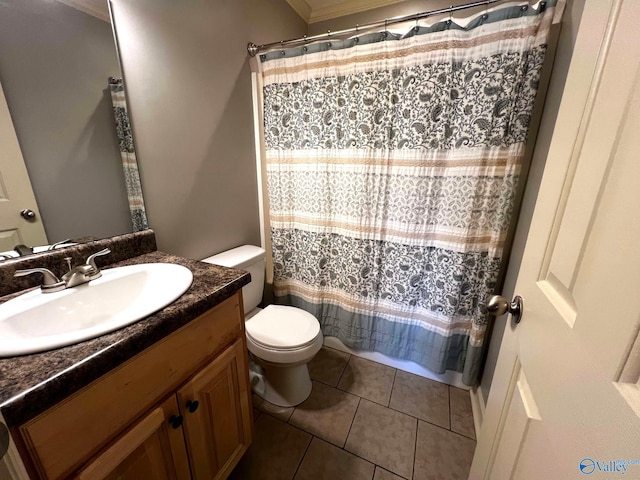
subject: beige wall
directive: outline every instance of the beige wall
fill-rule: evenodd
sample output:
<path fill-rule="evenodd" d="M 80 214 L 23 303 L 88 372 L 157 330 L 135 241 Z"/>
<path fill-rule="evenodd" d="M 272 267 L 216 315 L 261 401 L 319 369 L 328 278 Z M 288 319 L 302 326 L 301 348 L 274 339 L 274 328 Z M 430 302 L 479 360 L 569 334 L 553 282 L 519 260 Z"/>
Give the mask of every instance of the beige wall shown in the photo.
<path fill-rule="evenodd" d="M 260 43 L 304 35 L 307 26 L 284 0 L 228 0 L 175 2 L 167 0 L 111 0 L 130 106 L 146 206 L 150 225 L 156 232 L 159 249 L 190 258 L 199 259 L 244 243 L 260 244 L 251 95 L 251 79 L 246 46 L 249 41 Z"/>

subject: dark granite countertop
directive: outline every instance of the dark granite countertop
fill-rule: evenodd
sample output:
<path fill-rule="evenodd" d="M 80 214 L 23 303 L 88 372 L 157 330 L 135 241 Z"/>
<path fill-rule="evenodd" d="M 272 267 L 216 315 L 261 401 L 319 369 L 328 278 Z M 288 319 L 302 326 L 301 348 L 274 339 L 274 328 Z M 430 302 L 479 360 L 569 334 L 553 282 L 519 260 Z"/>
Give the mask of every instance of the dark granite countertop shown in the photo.
<path fill-rule="evenodd" d="M 250 281 L 249 273 L 243 271 L 222 267 L 154 251 L 113 264 L 103 268 L 145 263 L 172 263 L 184 265 L 192 271 L 194 277 L 192 285 L 178 300 L 151 316 L 114 332 L 77 344 L 42 353 L 0 359 L 0 410 L 8 426 L 17 426 L 27 421 L 98 378 L 231 296 Z M 6 301 L 22 292 L 0 297 L 0 303 Z"/>

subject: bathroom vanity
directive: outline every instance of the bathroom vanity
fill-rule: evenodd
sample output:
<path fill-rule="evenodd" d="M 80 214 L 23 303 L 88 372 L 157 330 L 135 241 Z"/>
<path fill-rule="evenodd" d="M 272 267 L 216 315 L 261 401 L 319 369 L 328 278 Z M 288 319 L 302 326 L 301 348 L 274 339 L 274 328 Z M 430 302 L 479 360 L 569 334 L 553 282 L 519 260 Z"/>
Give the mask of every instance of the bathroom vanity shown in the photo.
<path fill-rule="evenodd" d="M 150 248 L 134 248 L 129 256 L 116 244 L 107 245 L 115 252 L 116 266 L 140 263 L 178 263 L 189 268 L 195 276 L 192 285 L 181 298 L 158 312 L 130 326 L 88 341 L 44 353 L 0 359 L 0 409 L 29 477 L 50 479 L 67 478 L 93 479 L 102 478 L 157 478 L 198 479 L 226 478 L 250 445 L 252 437 L 251 394 L 249 384 L 241 288 L 250 281 L 246 272 L 189 260 L 155 251 L 154 240 Z M 0 298 L 0 302 L 15 296 L 17 292 Z"/>

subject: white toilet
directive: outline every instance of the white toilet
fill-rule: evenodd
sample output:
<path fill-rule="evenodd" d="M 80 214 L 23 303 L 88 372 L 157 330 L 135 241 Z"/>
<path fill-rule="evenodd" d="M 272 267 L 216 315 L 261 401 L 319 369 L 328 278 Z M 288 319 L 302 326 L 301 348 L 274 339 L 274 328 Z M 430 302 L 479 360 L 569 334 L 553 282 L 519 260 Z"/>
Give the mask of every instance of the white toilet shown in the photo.
<path fill-rule="evenodd" d="M 265 268 L 265 251 L 258 246 L 245 245 L 202 260 L 205 262 L 249 271 L 251 275 L 251 282 L 243 288 L 245 323 L 248 349 L 258 366 L 252 365 L 251 380 L 253 391 L 266 400 L 276 405 L 287 407 L 298 405 L 308 398 L 311 392 L 312 385 L 308 371 L 307 364 L 320 349 L 323 343 L 323 337 L 318 320 L 311 314 L 297 307 L 270 305 L 263 309 L 256 308 L 263 296 Z"/>

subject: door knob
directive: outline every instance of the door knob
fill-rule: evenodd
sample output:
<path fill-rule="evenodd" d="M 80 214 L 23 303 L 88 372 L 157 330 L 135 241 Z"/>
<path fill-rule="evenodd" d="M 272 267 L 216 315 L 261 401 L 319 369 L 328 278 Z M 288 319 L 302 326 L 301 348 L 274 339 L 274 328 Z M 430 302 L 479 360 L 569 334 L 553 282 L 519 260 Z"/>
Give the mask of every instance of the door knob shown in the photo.
<path fill-rule="evenodd" d="M 23 209 L 20 213 L 21 216 L 26 220 L 35 220 L 36 216 L 36 214 L 33 210 L 29 209 Z"/>
<path fill-rule="evenodd" d="M 491 315 L 500 316 L 506 313 L 510 313 L 512 315 L 513 319 L 516 324 L 520 323 L 523 310 L 523 298 L 516 295 L 511 303 L 504 297 L 499 295 L 494 295 L 487 300 L 486 305 L 487 310 Z"/>

